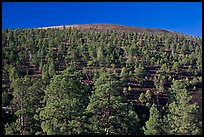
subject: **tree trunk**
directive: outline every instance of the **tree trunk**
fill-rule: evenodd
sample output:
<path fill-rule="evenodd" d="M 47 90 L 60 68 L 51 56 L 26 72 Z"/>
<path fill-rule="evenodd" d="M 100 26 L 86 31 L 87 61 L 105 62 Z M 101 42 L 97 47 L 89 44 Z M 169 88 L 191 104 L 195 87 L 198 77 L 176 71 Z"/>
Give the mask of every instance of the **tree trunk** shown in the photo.
<path fill-rule="evenodd" d="M 105 131 L 106 135 L 109 135 L 109 129 L 107 128 L 105 128 Z"/>
<path fill-rule="evenodd" d="M 108 135 L 109 135 L 109 126 L 108 119 L 110 115 L 110 93 L 106 93 L 108 94 L 108 109 L 105 113 L 105 122 L 106 120 L 105 129 L 105 134 Z"/>
<path fill-rule="evenodd" d="M 24 135 L 24 115 L 23 112 L 24 114 L 24 110 L 23 106 L 24 108 L 23 104 L 23 100 L 21 100 L 21 108 L 20 121 L 20 134 L 23 135 Z"/>
<path fill-rule="evenodd" d="M 158 94 L 158 91 L 156 97 L 157 95 L 157 105 L 159 106 L 160 105 L 158 97 L 159 92 Z"/>
<path fill-rule="evenodd" d="M 20 134 L 23 135 L 24 135 L 25 122 L 24 115 L 24 101 L 23 103 L 24 99 L 23 97 L 24 95 L 24 91 L 22 91 L 21 94 L 20 107 L 21 112 L 20 115 Z"/>

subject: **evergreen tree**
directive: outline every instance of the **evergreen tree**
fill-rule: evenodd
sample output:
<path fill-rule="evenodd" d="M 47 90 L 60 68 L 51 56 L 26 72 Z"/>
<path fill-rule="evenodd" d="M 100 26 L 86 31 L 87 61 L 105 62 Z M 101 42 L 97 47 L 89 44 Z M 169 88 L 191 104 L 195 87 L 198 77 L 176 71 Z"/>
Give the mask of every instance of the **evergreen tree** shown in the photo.
<path fill-rule="evenodd" d="M 103 51 L 103 47 L 99 47 L 98 51 L 97 52 L 97 59 L 101 67 L 102 63 L 103 65 L 105 61 L 105 57 Z"/>
<path fill-rule="evenodd" d="M 128 73 L 126 67 L 123 67 L 120 74 L 121 80 L 125 83 L 123 84 L 127 84 L 128 80 Z"/>
<path fill-rule="evenodd" d="M 94 134 L 104 134 L 108 135 L 115 134 L 137 134 L 138 130 L 138 119 L 137 114 L 132 111 L 131 105 L 124 102 L 124 98 L 121 87 L 119 86 L 119 82 L 115 77 L 114 75 L 106 73 L 102 73 L 95 83 L 95 91 L 93 91 L 91 96 L 90 97 L 90 102 L 86 109 L 90 116 L 90 120 L 91 124 L 90 127 L 92 130 Z"/>
<path fill-rule="evenodd" d="M 138 67 L 135 67 L 134 73 L 135 71 L 135 76 L 136 76 L 138 80 L 142 78 L 143 78 L 144 74 L 145 76 L 145 69 L 144 68 L 140 63 Z"/>
<path fill-rule="evenodd" d="M 139 101 L 143 103 L 147 101 L 144 93 L 141 93 L 139 97 Z"/>
<path fill-rule="evenodd" d="M 156 105 L 154 104 L 153 104 L 150 109 L 150 114 L 149 119 L 146 123 L 145 121 L 145 127 L 143 127 L 144 133 L 146 135 L 161 135 L 162 130 L 161 126 L 162 128 L 162 123 L 160 122 L 162 122 L 160 114 L 158 110 L 157 109 Z"/>
<path fill-rule="evenodd" d="M 44 99 L 45 107 L 40 111 L 40 115 L 41 125 L 43 132 L 48 135 L 65 135 L 76 134 L 80 134 L 81 130 L 80 129 L 80 118 L 83 111 L 86 105 L 85 105 L 83 101 L 87 99 L 83 97 L 84 93 L 83 87 L 76 76 L 71 71 L 67 71 L 62 75 L 55 75 L 51 81 L 50 85 L 49 85 L 45 91 L 45 95 Z"/>
<path fill-rule="evenodd" d="M 10 82 L 14 81 L 18 76 L 17 73 L 17 69 L 15 67 L 11 66 L 9 68 L 9 78 Z"/>
<path fill-rule="evenodd" d="M 28 78 L 29 77 L 25 77 L 25 79 L 21 79 L 19 78 L 14 81 L 13 80 L 12 86 L 14 89 L 13 95 L 14 97 L 12 104 L 13 102 L 15 109 L 16 109 L 15 114 L 17 117 L 16 124 L 15 124 L 17 129 L 16 129 L 20 135 L 24 135 L 29 133 L 28 132 L 26 128 L 26 126 L 28 123 L 26 124 L 27 121 L 25 120 L 27 115 L 26 112 L 26 108 L 30 106 L 27 106 L 27 99 L 29 98 L 27 98 L 29 94 L 25 94 L 28 93 L 27 87 L 28 88 L 30 86 L 30 82 Z"/>
<path fill-rule="evenodd" d="M 14 127 L 15 127 L 15 132 L 17 132 L 17 134 L 24 135 L 34 135 L 40 128 L 37 126 L 35 125 L 39 124 L 35 119 L 34 121 L 34 116 L 36 113 L 36 109 L 39 107 L 41 107 L 41 105 L 40 101 L 42 101 L 44 87 L 42 82 L 40 79 L 32 80 L 27 76 L 26 77 L 17 79 L 12 83 L 12 87 L 14 90 L 13 95 L 14 97 L 12 101 L 12 105 L 16 118 L 17 116 L 16 122 L 10 124 L 9 126 Z M 9 128 L 6 128 L 6 134 L 8 134 L 12 133 Z"/>
<path fill-rule="evenodd" d="M 136 109 L 142 112 L 137 114 L 141 119 L 140 123 L 143 127 L 148 118 L 148 111 L 155 102 L 163 120 L 163 125 L 161 126 L 164 130 L 159 134 L 199 134 L 197 129 L 203 126 L 198 123 L 202 120 L 196 120 L 197 110 L 193 102 L 198 102 L 201 107 L 200 99 L 193 98 L 189 101 L 180 101 L 186 96 L 184 92 L 185 88 L 192 89 L 195 91 L 192 95 L 196 97 L 202 83 L 202 39 L 198 37 L 193 37 L 180 34 L 172 35 L 169 33 L 132 33 L 126 27 L 122 27 L 126 31 L 120 32 L 120 26 L 118 31 L 113 31 L 111 26 L 110 30 L 99 29 L 82 29 L 73 27 L 68 29 L 64 26 L 59 29 L 58 28 L 42 29 L 6 29 L 2 31 L 2 120 L 3 133 L 8 135 L 12 134 L 16 135 L 25 134 L 31 135 L 58 134 L 142 134 L 142 128 L 138 126 L 138 119 L 129 102 L 134 103 Z M 135 103 L 132 99 L 138 98 L 134 93 L 138 88 L 133 85 L 129 85 L 129 81 L 140 84 L 142 91 L 147 86 L 146 83 L 150 83 L 149 87 L 153 88 L 149 81 L 153 80 L 156 88 L 154 99 L 149 90 L 140 95 L 139 100 L 146 104 Z M 107 74 L 102 80 L 102 76 L 107 71 L 114 74 Z M 171 90 L 166 90 L 172 82 Z M 167 95 L 168 98 L 163 98 L 160 94 Z M 99 78 L 103 81 L 99 85 Z M 119 71 L 121 70 L 120 77 L 118 77 Z M 52 78 L 59 74 L 58 78 Z M 186 75 L 186 79 L 183 79 L 183 75 Z M 39 76 L 43 78 L 34 79 Z M 89 110 L 87 107 L 90 101 Z M 89 66 L 85 72 L 86 66 Z M 30 76 L 25 78 L 26 74 Z M 102 69 L 98 68 L 99 64 Z"/>
<path fill-rule="evenodd" d="M 55 65 L 53 60 L 52 59 L 48 69 L 48 73 L 50 77 L 51 77 L 56 74 L 55 69 Z"/>
<path fill-rule="evenodd" d="M 172 88 L 173 96 L 175 97 L 170 101 L 172 101 L 168 106 L 168 112 L 166 117 L 165 118 L 165 124 L 163 125 L 167 125 L 164 128 L 166 134 L 175 135 L 196 135 L 201 134 L 201 122 L 199 118 L 198 111 L 198 105 L 195 103 L 190 103 L 192 96 L 191 96 L 187 94 L 187 90 L 184 88 L 176 88 L 176 85 L 181 85 L 179 81 L 174 81 Z"/>
<path fill-rule="evenodd" d="M 151 101 L 152 96 L 150 90 L 147 90 L 145 94 L 145 96 L 147 100 L 147 101 Z"/>

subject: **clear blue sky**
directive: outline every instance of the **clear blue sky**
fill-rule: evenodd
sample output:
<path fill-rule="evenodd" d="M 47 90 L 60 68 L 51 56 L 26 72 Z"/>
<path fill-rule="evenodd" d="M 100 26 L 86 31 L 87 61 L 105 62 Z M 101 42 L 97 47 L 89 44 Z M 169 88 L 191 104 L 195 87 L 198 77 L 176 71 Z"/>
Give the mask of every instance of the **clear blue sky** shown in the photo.
<path fill-rule="evenodd" d="M 109 23 L 125 25 L 130 26 L 135 26 L 149 28 L 158 28 L 170 30 L 196 36 L 202 36 L 202 2 L 9 2 L 2 2 L 2 29 L 7 28 L 31 28 L 45 26 L 60 25 L 77 24 L 100 23 Z"/>

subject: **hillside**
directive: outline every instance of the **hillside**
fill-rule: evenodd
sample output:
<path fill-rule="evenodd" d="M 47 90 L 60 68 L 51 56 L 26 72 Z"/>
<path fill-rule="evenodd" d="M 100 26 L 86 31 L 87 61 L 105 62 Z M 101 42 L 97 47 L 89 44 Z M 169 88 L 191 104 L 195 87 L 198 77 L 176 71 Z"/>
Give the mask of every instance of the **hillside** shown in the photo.
<path fill-rule="evenodd" d="M 188 124 L 190 129 L 195 125 L 195 134 L 200 134 L 200 130 L 197 130 L 199 122 L 196 122 L 195 118 L 202 119 L 202 39 L 197 37 L 190 36 L 161 29 L 152 29 L 124 26 L 112 24 L 82 24 L 80 25 L 71 25 L 42 27 L 35 29 L 21 29 L 11 30 L 7 29 L 2 32 L 2 92 L 3 122 L 4 134 L 66 134 L 133 134 L 141 135 L 145 134 L 142 128 L 148 120 L 150 116 L 150 109 L 156 104 L 157 108 L 163 117 L 168 114 L 173 117 L 173 112 L 177 113 L 177 120 L 172 121 L 180 123 L 182 127 L 184 121 L 196 124 Z M 172 129 L 165 127 L 165 134 L 169 134 Z M 189 119 L 182 120 L 184 113 L 187 117 L 192 117 L 191 122 Z M 182 134 L 194 134 L 188 133 L 186 129 Z M 196 112 L 195 116 L 190 114 Z M 175 107 L 170 108 L 174 103 Z M 169 119 L 168 124 L 172 123 Z M 172 109 L 171 113 L 168 111 Z"/>
<path fill-rule="evenodd" d="M 67 25 L 59 26 L 41 27 L 38 27 L 44 29 L 52 28 L 56 28 L 60 29 L 72 27 L 71 28 L 85 29 L 89 29 L 104 30 L 110 29 L 116 31 L 118 31 L 123 32 L 121 31 L 130 32 L 136 32 L 141 33 L 145 32 L 152 33 L 169 33 L 173 34 L 173 32 L 165 30 L 159 29 L 144 28 L 138 27 L 134 27 L 121 25 L 113 24 L 75 24 L 71 25 Z"/>

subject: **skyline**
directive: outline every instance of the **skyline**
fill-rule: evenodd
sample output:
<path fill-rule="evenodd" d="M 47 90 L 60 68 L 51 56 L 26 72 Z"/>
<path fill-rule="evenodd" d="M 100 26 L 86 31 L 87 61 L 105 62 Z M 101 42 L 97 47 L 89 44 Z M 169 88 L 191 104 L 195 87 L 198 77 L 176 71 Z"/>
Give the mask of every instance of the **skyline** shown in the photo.
<path fill-rule="evenodd" d="M 127 26 L 131 26 L 147 28 L 156 28 L 168 30 L 186 34 L 196 36 L 202 37 L 202 2 L 2 2 L 2 29 L 9 28 L 33 28 L 51 26 L 67 25 L 76 24 L 94 24 L 99 23 L 114 24 L 118 24 Z"/>

